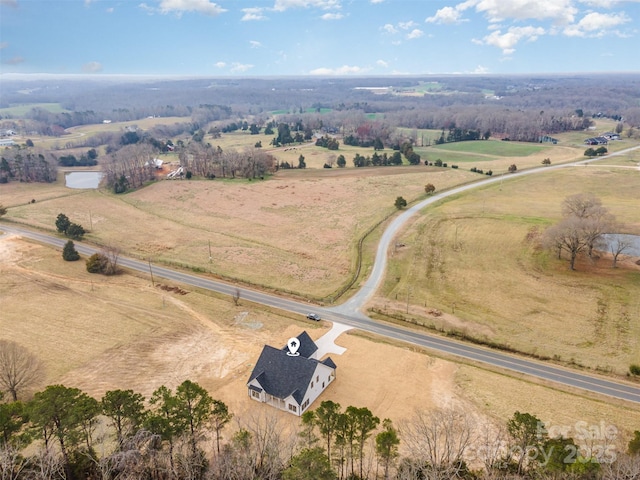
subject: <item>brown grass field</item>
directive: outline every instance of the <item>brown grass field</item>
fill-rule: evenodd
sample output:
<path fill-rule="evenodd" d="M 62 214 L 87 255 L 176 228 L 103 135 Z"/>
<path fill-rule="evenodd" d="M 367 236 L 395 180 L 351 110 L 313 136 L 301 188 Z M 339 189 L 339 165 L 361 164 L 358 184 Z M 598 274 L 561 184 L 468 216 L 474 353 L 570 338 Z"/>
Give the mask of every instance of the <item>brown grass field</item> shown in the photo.
<path fill-rule="evenodd" d="M 307 322 L 297 316 L 279 314 L 241 301 L 237 307 L 230 300 L 182 286 L 187 293 L 183 295 L 152 286 L 148 279 L 126 274 L 113 277 L 104 277 L 87 274 L 83 261 L 69 263 L 62 261 L 59 251 L 10 236 L 0 236 L 0 302 L 2 309 L 0 328 L 3 337 L 20 343 L 38 355 L 46 365 L 46 378 L 41 385 L 58 383 L 79 388 L 98 399 L 108 390 L 130 388 L 148 397 L 160 384 L 173 388 L 188 378 L 206 388 L 212 396 L 225 402 L 238 417 L 257 412 L 274 414 L 274 410 L 251 401 L 247 396 L 246 381 L 263 345 L 279 345 L 305 329 L 315 339 L 327 331 L 329 325 Z M 413 415 L 414 411 L 448 407 L 460 408 L 477 418 L 496 424 L 504 423 L 516 410 L 534 413 L 550 425 L 571 425 L 580 420 L 592 424 L 604 422 L 618 426 L 622 444 L 640 424 L 640 407 L 598 398 L 589 398 L 465 364 L 461 364 L 404 346 L 380 341 L 349 331 L 338 338 L 338 345 L 348 348 L 343 355 L 331 355 L 338 366 L 337 382 L 321 396 L 347 406 L 366 406 L 377 416 L 398 422 Z M 282 413 L 281 418 L 296 422 L 295 417 Z"/>
<path fill-rule="evenodd" d="M 640 172 L 630 169 L 640 161 L 637 155 L 598 161 L 591 166 L 511 180 L 465 194 L 428 209 L 399 237 L 404 246 L 393 252 L 383 290 L 371 306 L 481 339 L 499 342 L 530 353 L 623 374 L 631 363 L 640 363 L 640 269 L 628 260 L 613 271 L 605 257 L 594 263 L 581 261 L 576 272 L 534 246 L 537 233 L 559 217 L 561 200 L 572 193 L 593 190 L 632 233 L 640 233 L 637 199 Z M 538 166 L 543 158 L 551 157 L 554 164 L 581 156 L 580 134 L 572 145 L 556 146 L 526 157 L 487 158 L 486 165 L 471 162 L 458 170 L 416 167 L 354 169 L 351 160 L 356 150 L 342 145 L 337 153 L 311 146 L 274 150 L 278 158 L 295 164 L 302 153 L 309 169 L 284 171 L 264 181 L 162 181 L 119 197 L 103 191 L 65 189 L 62 171 L 56 185 L 0 184 L 0 204 L 10 207 L 5 219 L 52 232 L 59 212 L 90 229 L 87 241 L 120 248 L 123 253 L 159 262 L 172 263 L 325 302 L 349 280 L 355 262 L 356 242 L 374 225 L 396 212 L 392 202 L 400 195 L 411 202 L 423 198 L 425 183 L 433 183 L 438 191 L 483 177 L 467 171 L 470 166 L 497 170 L 515 162 L 519 169 Z M 195 290 L 180 295 L 152 287 L 147 279 L 127 274 L 109 278 L 87 274 L 83 262 L 64 263 L 58 250 L 0 235 L 0 336 L 25 344 L 47 364 L 47 382 L 79 387 L 97 398 L 110 389 L 131 388 L 147 396 L 161 384 L 174 387 L 187 378 L 200 383 L 237 413 L 263 408 L 248 400 L 245 382 L 263 344 L 279 345 L 305 328 L 316 339 L 329 327 L 241 302 L 237 308 L 230 299 Z M 442 358 L 348 332 L 337 341 L 348 351 L 337 358 L 338 380 L 322 397 L 346 405 L 367 406 L 379 417 L 401 420 L 416 410 L 455 405 L 491 421 L 502 422 L 517 410 L 529 412 L 552 424 L 605 421 L 619 426 L 623 440 L 640 427 L 640 407 L 602 398 L 595 398 Z M 238 148 L 268 137 L 237 134 L 220 138 L 222 148 Z M 324 170 L 321 165 L 342 152 L 349 168 Z M 606 316 L 596 316 L 597 303 L 606 304 Z M 439 309 L 444 314 L 436 319 L 428 310 Z M 369 253 L 378 230 L 366 244 Z"/>
<path fill-rule="evenodd" d="M 374 306 L 396 316 L 400 314 L 443 330 L 455 330 L 483 341 L 492 341 L 532 354 L 624 375 L 630 364 L 640 362 L 640 269 L 632 257 L 625 258 L 616 269 L 611 269 L 611 259 L 605 254 L 596 259 L 580 258 L 576 271 L 570 271 L 566 260 L 557 260 L 555 254 L 540 249 L 539 242 L 545 228 L 561 217 L 561 201 L 567 196 L 581 192 L 594 192 L 624 226 L 624 232 L 640 234 L 637 193 L 640 182 L 640 171 L 610 167 L 589 166 L 560 170 L 532 177 L 511 180 L 480 189 L 427 210 L 399 237 L 406 246 L 393 253 L 381 297 L 375 301 Z M 440 317 L 434 317 L 427 312 L 433 308 L 445 313 Z"/>

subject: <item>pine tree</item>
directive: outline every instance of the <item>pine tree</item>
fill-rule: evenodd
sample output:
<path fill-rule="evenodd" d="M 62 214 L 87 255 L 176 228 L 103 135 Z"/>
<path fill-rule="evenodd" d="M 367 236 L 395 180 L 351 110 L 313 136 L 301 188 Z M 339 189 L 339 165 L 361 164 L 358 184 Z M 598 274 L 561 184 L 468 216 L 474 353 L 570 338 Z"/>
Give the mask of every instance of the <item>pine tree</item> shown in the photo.
<path fill-rule="evenodd" d="M 62 256 L 65 261 L 76 261 L 80 259 L 80 255 L 76 250 L 73 241 L 69 239 L 65 245 L 63 249 Z"/>

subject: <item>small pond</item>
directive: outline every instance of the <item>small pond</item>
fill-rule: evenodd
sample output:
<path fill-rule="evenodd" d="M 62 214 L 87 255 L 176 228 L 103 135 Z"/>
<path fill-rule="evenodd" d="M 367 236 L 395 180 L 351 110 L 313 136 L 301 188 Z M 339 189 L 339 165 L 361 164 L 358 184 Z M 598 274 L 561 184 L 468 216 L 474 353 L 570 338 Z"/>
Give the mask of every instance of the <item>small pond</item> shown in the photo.
<path fill-rule="evenodd" d="M 640 257 L 640 235 L 620 234 L 604 234 L 603 239 L 606 246 L 608 252 L 611 244 L 619 239 L 624 241 L 630 244 L 630 247 L 626 248 L 621 254 L 636 257 Z"/>
<path fill-rule="evenodd" d="M 69 172 L 65 174 L 65 185 L 67 188 L 80 189 L 97 189 L 104 173 L 97 171 L 84 171 L 82 172 Z"/>

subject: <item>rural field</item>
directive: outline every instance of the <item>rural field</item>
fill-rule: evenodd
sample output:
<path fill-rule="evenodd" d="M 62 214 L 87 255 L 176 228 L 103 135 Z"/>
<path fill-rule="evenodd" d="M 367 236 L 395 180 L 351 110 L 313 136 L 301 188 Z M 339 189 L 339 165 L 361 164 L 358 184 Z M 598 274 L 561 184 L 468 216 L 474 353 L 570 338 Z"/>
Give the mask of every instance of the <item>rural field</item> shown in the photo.
<path fill-rule="evenodd" d="M 238 418 L 259 412 L 297 423 L 297 418 L 251 401 L 247 395 L 246 382 L 263 345 L 280 345 L 305 329 L 315 340 L 328 331 L 329 324 L 308 322 L 302 317 L 280 313 L 242 302 L 237 306 L 229 299 L 178 285 L 157 284 L 154 288 L 147 278 L 126 274 L 113 277 L 94 276 L 85 271 L 83 262 L 63 262 L 59 250 L 22 240 L 14 236 L 0 236 L 0 298 L 3 308 L 0 325 L 4 338 L 18 342 L 33 351 L 46 364 L 46 377 L 42 383 L 76 387 L 99 399 L 108 390 L 129 388 L 148 397 L 161 384 L 173 389 L 187 378 L 206 388 L 214 398 L 224 401 Z M 416 410 L 427 411 L 437 408 L 454 407 L 462 409 L 477 420 L 496 425 L 502 424 L 517 410 L 532 413 L 551 425 L 572 425 L 579 420 L 595 425 L 604 422 L 618 426 L 620 449 L 640 423 L 640 407 L 586 397 L 540 384 L 489 371 L 470 364 L 462 364 L 402 345 L 383 342 L 354 332 L 346 332 L 336 342 L 347 350 L 343 355 L 331 355 L 338 366 L 337 382 L 323 394 L 322 400 L 332 400 L 343 405 L 365 406 L 381 418 L 391 418 L 395 423 L 412 416 Z"/>
<path fill-rule="evenodd" d="M 122 254 L 240 282 L 328 305 L 353 278 L 359 241 L 372 230 L 364 243 L 363 271 L 369 266 L 382 225 L 396 213 L 395 198 L 402 195 L 410 204 L 425 197 L 424 184 L 431 183 L 440 191 L 487 177 L 468 171 L 473 166 L 502 175 L 512 163 L 520 170 L 536 167 L 547 157 L 555 164 L 582 158 L 581 139 L 556 145 L 520 144 L 492 140 L 416 148 L 424 159 L 460 164 L 458 169 L 419 166 L 355 168 L 351 160 L 356 153 L 368 155 L 374 152 L 342 145 L 336 153 L 309 144 L 277 149 L 267 148 L 268 137 L 235 133 L 207 140 L 224 149 L 251 148 L 257 139 L 280 160 L 296 165 L 303 154 L 308 169 L 283 170 L 265 179 L 159 181 L 120 196 L 105 190 L 77 190 L 65 188 L 63 168 L 55 184 L 0 184 L 0 203 L 10 208 L 3 220 L 53 233 L 59 212 L 89 229 L 86 242 L 118 248 Z M 614 271 L 607 257 L 579 262 L 575 272 L 537 245 L 544 229 L 560 218 L 562 200 L 570 194 L 589 191 L 598 195 L 629 233 L 640 234 L 637 212 L 638 151 L 623 157 L 604 158 L 588 165 L 506 180 L 445 200 L 423 211 L 398 238 L 398 245 L 390 255 L 386 281 L 369 306 L 369 315 L 398 323 L 407 321 L 445 332 L 610 375 L 624 375 L 630 363 L 640 363 L 640 266 L 625 258 Z M 328 331 L 329 325 L 240 301 L 179 285 L 152 284 L 147 277 L 128 273 L 108 278 L 87 273 L 83 262 L 62 262 L 61 251 L 7 235 L 0 237 L 0 328 L 4 337 L 26 346 L 45 362 L 48 371 L 43 385 L 58 383 L 79 388 L 98 399 L 108 390 L 130 388 L 148 397 L 162 384 L 173 389 L 187 378 L 199 383 L 240 417 L 245 412 L 264 412 L 294 422 L 295 418 L 249 401 L 245 384 L 264 343 L 277 346 L 306 329 L 315 340 Z M 344 405 L 366 406 L 376 415 L 399 423 L 417 411 L 456 406 L 491 426 L 501 425 L 517 411 L 532 413 L 550 425 L 572 425 L 579 421 L 617 425 L 621 449 L 640 424 L 640 407 L 568 390 L 350 331 L 341 335 L 337 343 L 348 350 L 342 355 L 331 355 L 338 366 L 337 382 L 321 397 Z M 74 128 L 74 138 L 124 127 L 111 124 Z M 341 153 L 347 158 L 347 168 L 321 168 Z M 161 157 L 175 167 L 176 154 Z M 153 119 L 134 123 L 150 128 Z"/>
<path fill-rule="evenodd" d="M 555 253 L 540 248 L 543 230 L 561 218 L 561 202 L 569 195 L 584 192 L 594 193 L 624 227 L 622 233 L 640 234 L 637 199 L 640 171 L 596 165 L 591 165 L 557 170 L 535 176 L 518 178 L 475 190 L 457 198 L 448 199 L 424 211 L 400 237 L 403 247 L 396 250 L 390 259 L 387 277 L 380 295 L 370 306 L 380 313 L 473 338 L 480 342 L 495 343 L 529 354 L 625 376 L 630 364 L 640 361 L 640 281 L 640 265 L 636 264 L 637 258 L 627 257 L 613 270 L 608 254 L 600 254 L 594 259 L 581 258 L 575 271 L 569 271 L 568 260 L 557 260 Z M 443 312 L 435 317 L 431 311 Z"/>

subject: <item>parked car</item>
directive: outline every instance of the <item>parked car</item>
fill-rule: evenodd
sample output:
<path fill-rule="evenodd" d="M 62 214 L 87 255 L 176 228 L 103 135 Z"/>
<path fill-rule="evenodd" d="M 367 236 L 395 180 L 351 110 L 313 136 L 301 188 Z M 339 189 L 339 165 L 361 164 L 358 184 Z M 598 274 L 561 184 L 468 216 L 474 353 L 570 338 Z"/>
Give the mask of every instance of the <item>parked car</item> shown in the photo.
<path fill-rule="evenodd" d="M 306 318 L 314 321 L 320 321 L 321 319 L 319 315 L 315 313 L 308 313 Z"/>

